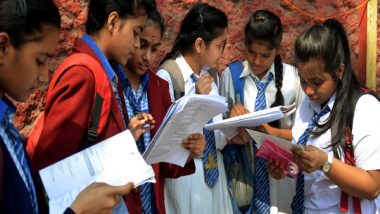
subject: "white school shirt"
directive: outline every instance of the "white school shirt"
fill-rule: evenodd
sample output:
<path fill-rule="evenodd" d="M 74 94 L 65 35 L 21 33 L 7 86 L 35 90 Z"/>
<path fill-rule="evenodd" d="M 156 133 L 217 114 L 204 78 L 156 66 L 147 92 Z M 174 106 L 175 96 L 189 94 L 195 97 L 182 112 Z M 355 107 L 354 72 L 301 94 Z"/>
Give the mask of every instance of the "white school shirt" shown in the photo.
<path fill-rule="evenodd" d="M 175 60 L 181 71 L 183 75 L 184 81 L 184 94 L 186 95 L 191 94 L 195 94 L 195 85 L 192 81 L 190 77 L 193 72 L 190 66 L 186 61 L 182 55 L 179 55 Z M 163 69 L 159 69 L 156 74 L 160 77 L 165 80 L 169 83 L 169 89 L 172 102 L 173 101 L 175 100 L 174 95 L 174 91 L 172 81 L 168 71 L 167 71 Z M 218 130 L 214 130 L 215 134 L 216 148 L 220 150 L 224 148 L 227 143 L 226 139 L 223 133 Z M 210 93 L 210 95 L 219 95 L 218 89 L 217 85 L 213 82 L 212 85 L 212 89 Z M 215 122 L 219 121 L 223 119 L 221 114 L 214 117 L 213 120 Z M 208 74 L 207 68 L 202 68 L 200 74 L 200 76 L 205 75 L 203 74 Z M 199 76 L 195 75 L 198 77 L 199 79 Z"/>
<path fill-rule="evenodd" d="M 194 159 L 196 170 L 194 174 L 180 177 L 176 179 L 166 179 L 165 184 L 165 208 L 167 214 L 231 214 L 233 213 L 230 196 L 228 191 L 226 174 L 222 155 L 220 151 L 227 143 L 226 138 L 222 132 L 214 130 L 217 152 L 217 159 L 219 174 L 217 183 L 211 188 L 204 182 L 203 161 L 199 158 Z M 195 85 L 189 76 L 194 72 L 181 54 L 175 60 L 179 67 L 183 75 L 185 84 L 185 96 L 191 94 L 195 94 Z M 172 101 L 174 100 L 173 85 L 169 74 L 165 69 L 161 69 L 155 74 L 168 81 Z M 219 95 L 217 85 L 213 81 L 211 95 Z M 214 121 L 222 120 L 222 114 L 221 114 L 213 118 Z M 207 73 L 207 69 L 203 68 L 199 74 L 203 75 Z"/>
<path fill-rule="evenodd" d="M 272 214 L 276 214 L 291 213 L 291 209 L 290 207 L 295 191 L 295 179 L 286 177 L 285 179 L 277 180 L 269 176 L 270 198 L 271 207 L 270 212 Z M 302 90 L 296 68 L 293 66 L 283 63 L 283 84 L 281 89 L 284 99 L 284 105 L 289 105 L 295 102 L 297 107 L 304 97 L 304 94 Z M 244 107 L 251 112 L 254 112 L 257 93 L 258 93 L 256 85 L 252 77 L 257 78 L 257 75 L 254 74 L 247 60 L 242 62 L 243 66 L 243 70 L 240 77 L 245 79 L 244 86 Z M 220 91 L 221 95 L 226 97 L 230 108 L 236 103 L 235 98 L 235 92 L 230 69 L 227 67 L 224 71 L 220 83 Z M 277 90 L 275 86 L 275 68 L 273 63 L 266 74 L 261 81 L 267 81 L 270 72 L 272 73 L 273 79 L 266 88 L 265 93 L 267 108 L 275 101 L 275 97 Z M 280 120 L 280 128 L 291 128 L 295 117 L 292 115 Z"/>
<path fill-rule="evenodd" d="M 355 107 L 352 132 L 353 137 L 352 141 L 355 155 L 356 167 L 366 170 L 380 170 L 380 134 L 379 130 L 380 112 L 380 103 L 376 98 L 371 95 L 362 95 L 359 99 Z M 328 178 L 320 169 L 310 174 L 305 174 L 305 183 L 304 190 L 305 198 L 304 202 L 305 208 L 305 213 L 310 214 L 335 213 L 341 213 L 339 209 L 341 189 Z M 321 110 L 320 106 L 312 102 L 306 97 L 296 112 L 295 124 L 292 130 L 293 138 L 297 141 L 306 129 L 310 120 L 315 112 L 319 113 Z M 309 139 L 306 145 L 313 145 L 333 155 L 332 149 L 327 147 L 331 141 L 331 131 L 329 128 L 325 133 L 318 137 Z M 380 196 L 373 201 L 362 199 L 361 202 L 362 213 L 380 214 Z M 332 109 L 335 102 L 335 96 L 334 94 L 327 104 Z M 329 116 L 330 112 L 320 118 L 319 123 L 323 123 Z M 353 213 L 352 201 L 350 196 L 350 211 L 347 213 Z M 343 156 L 340 161 L 344 162 Z"/>
<path fill-rule="evenodd" d="M 283 63 L 283 82 L 281 90 L 284 98 L 284 105 L 290 105 L 295 102 L 296 106 L 302 99 L 304 97 L 302 89 L 300 85 L 300 81 L 295 67 L 288 64 Z M 244 107 L 250 111 L 250 112 L 254 112 L 257 93 L 258 93 L 256 85 L 252 78 L 257 78 L 257 74 L 254 74 L 247 60 L 242 62 L 243 66 L 243 70 L 240 77 L 245 79 L 244 86 Z M 227 67 L 224 71 L 221 79 L 220 86 L 220 94 L 226 97 L 229 105 L 230 110 L 234 104 L 236 104 L 234 87 L 230 69 Z M 265 91 L 265 95 L 267 108 L 269 108 L 275 100 L 275 96 L 278 89 L 275 86 L 275 67 L 273 63 L 266 74 L 261 81 L 267 81 L 270 72 L 273 76 L 273 80 L 270 82 Z M 291 128 L 293 123 L 294 117 L 287 117 L 280 120 L 280 128 Z"/>

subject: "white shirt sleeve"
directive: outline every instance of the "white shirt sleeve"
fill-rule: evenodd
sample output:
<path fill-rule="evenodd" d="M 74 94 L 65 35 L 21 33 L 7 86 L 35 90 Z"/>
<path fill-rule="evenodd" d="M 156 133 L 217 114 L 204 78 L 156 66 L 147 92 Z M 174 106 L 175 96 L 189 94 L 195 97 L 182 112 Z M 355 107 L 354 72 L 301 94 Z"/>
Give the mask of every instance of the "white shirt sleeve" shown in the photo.
<path fill-rule="evenodd" d="M 163 69 L 159 69 L 156 74 L 158 76 L 163 79 L 167 81 L 169 85 L 169 91 L 172 103 L 173 102 L 175 101 L 174 94 L 173 84 L 169 73 L 165 70 Z"/>
<path fill-rule="evenodd" d="M 354 151 L 356 166 L 361 168 L 365 170 L 380 170 L 380 131 L 379 127 L 380 117 L 380 102 L 376 98 L 371 95 L 362 95 L 356 104 L 352 130 L 353 132 L 353 141 Z"/>

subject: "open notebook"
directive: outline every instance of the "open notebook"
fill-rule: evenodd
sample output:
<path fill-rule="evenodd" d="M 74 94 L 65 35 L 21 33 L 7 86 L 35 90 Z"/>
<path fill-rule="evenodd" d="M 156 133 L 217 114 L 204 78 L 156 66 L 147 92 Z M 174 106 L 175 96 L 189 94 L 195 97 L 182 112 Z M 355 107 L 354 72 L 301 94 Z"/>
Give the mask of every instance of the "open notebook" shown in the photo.
<path fill-rule="evenodd" d="M 145 162 L 138 150 L 133 137 L 129 130 L 123 132 L 73 155 L 39 171 L 46 192 L 49 198 L 49 207 L 50 213 L 61 213 L 72 204 L 78 193 L 90 184 L 94 182 L 103 182 L 108 184 L 117 186 L 126 184 L 130 182 L 134 183 L 136 187 L 147 182 L 155 183 L 154 172 L 152 167 Z"/>

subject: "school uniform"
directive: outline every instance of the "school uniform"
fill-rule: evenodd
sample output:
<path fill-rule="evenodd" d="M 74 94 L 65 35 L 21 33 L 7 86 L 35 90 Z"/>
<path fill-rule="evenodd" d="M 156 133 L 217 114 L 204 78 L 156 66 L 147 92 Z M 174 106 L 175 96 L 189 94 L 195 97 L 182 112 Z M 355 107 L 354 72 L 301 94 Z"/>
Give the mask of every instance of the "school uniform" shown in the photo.
<path fill-rule="evenodd" d="M 378 128 L 378 124 L 380 120 L 380 102 L 374 97 L 370 95 L 362 95 L 357 102 L 353 119 L 352 136 L 353 136 L 352 143 L 355 155 L 356 167 L 366 170 L 380 170 L 380 134 Z M 304 174 L 304 205 L 306 214 L 341 213 L 339 209 L 341 196 L 341 189 L 335 184 L 320 170 L 317 170 L 309 174 Z M 321 112 L 321 107 L 308 99 L 306 97 L 297 110 L 295 121 L 292 131 L 296 143 L 308 126 L 310 121 L 314 114 Z M 323 134 L 315 138 L 309 138 L 306 144 L 315 146 L 329 154 L 333 154 L 331 147 L 328 147 L 331 142 L 331 128 Z M 362 213 L 367 213 L 376 214 L 380 213 L 380 195 L 375 200 L 371 201 L 365 199 L 361 199 L 361 205 Z M 336 97 L 335 93 L 330 99 L 327 104 L 330 110 L 334 107 Z M 318 120 L 320 125 L 330 117 L 330 111 Z M 353 213 L 352 199 L 349 203 L 350 210 L 346 213 Z M 342 156 L 340 161 L 344 162 L 344 157 Z"/>
<path fill-rule="evenodd" d="M 253 72 L 247 60 L 242 62 L 243 70 L 241 73 L 240 78 L 244 78 L 244 100 L 236 100 L 233 80 L 231 74 L 230 68 L 228 66 L 224 71 L 221 80 L 221 84 L 220 91 L 221 95 L 226 97 L 230 108 L 238 102 L 242 102 L 245 108 L 251 112 L 255 111 L 255 102 L 258 95 L 258 90 L 254 78 L 259 79 Z M 295 183 L 294 179 L 286 178 L 279 181 L 269 176 L 270 202 L 270 213 L 291 213 L 290 204 L 295 191 Z M 303 96 L 302 90 L 300 86 L 299 79 L 295 67 L 287 64 L 283 63 L 283 84 L 281 89 L 284 99 L 284 105 L 289 105 L 295 102 L 299 103 Z M 269 78 L 272 79 L 266 87 L 265 91 L 266 107 L 269 108 L 275 100 L 277 89 L 275 86 L 275 72 L 274 63 L 273 63 L 266 74 L 261 81 L 263 82 L 267 82 Z M 284 129 L 291 128 L 293 124 L 294 119 L 293 115 L 279 120 L 279 127 Z"/>
<path fill-rule="evenodd" d="M 0 100 L 0 170 L 0 213 L 15 214 L 23 213 L 24 214 L 33 214 L 46 212 L 46 205 L 43 200 L 43 199 L 39 201 L 37 197 L 38 194 L 36 190 L 36 181 L 30 163 L 29 158 L 26 153 L 24 145 L 23 145 L 16 129 L 13 125 L 13 117 L 16 109 L 9 99 L 3 96 Z M 67 214 L 72 213 L 71 209 L 68 209 L 64 212 Z"/>
<path fill-rule="evenodd" d="M 147 132 L 137 140 L 137 144 L 142 153 L 150 144 L 151 141 L 161 124 L 165 116 L 167 111 L 172 104 L 169 93 L 169 87 L 167 82 L 151 72 L 152 71 L 147 71 L 142 78 L 142 81 L 137 92 L 134 91 L 127 77 L 123 71 L 119 70 L 120 79 L 123 86 L 124 96 L 128 111 L 128 115 L 131 119 L 136 113 L 143 112 L 150 113 L 153 117 L 156 123 L 154 128 L 149 132 Z M 177 177 L 191 174 L 195 172 L 195 168 L 194 161 L 190 160 L 183 168 L 172 164 L 162 163 L 153 164 L 152 166 L 155 173 L 156 183 L 152 184 L 148 184 L 151 192 L 151 213 L 157 213 L 162 214 L 166 213 L 164 199 L 164 188 L 165 178 L 177 178 Z M 133 210 L 129 207 L 129 213 L 142 213 L 142 199 L 145 199 L 141 195 L 144 189 L 140 187 L 140 193 L 129 193 L 126 198 L 133 198 L 134 202 Z"/>
<path fill-rule="evenodd" d="M 218 177 L 215 184 L 211 187 L 205 182 L 203 160 L 199 158 L 194 159 L 196 168 L 196 172 L 191 175 L 185 176 L 175 179 L 166 179 L 165 186 L 165 205 L 167 213 L 181 214 L 194 213 L 200 214 L 207 213 L 219 214 L 224 213 L 232 213 L 232 208 L 229 194 L 228 193 L 226 173 L 224 168 L 223 157 L 220 151 L 227 144 L 226 139 L 222 132 L 218 131 L 214 131 L 215 141 L 216 145 Z M 192 79 L 191 75 L 194 74 L 191 68 L 182 55 L 179 55 L 175 60 L 179 67 L 183 75 L 184 81 L 185 96 L 191 94 L 195 94 L 195 85 Z M 174 100 L 173 85 L 167 70 L 160 69 L 156 74 L 170 83 L 169 84 L 171 99 Z M 209 94 L 219 95 L 217 87 L 215 83 L 212 83 L 212 90 Z M 222 115 L 219 115 L 213 118 L 214 122 L 222 120 Z M 201 71 L 200 76 L 206 74 L 207 71 L 204 67 Z"/>
<path fill-rule="evenodd" d="M 81 66 L 73 66 L 66 71 L 60 78 L 55 87 L 51 90 L 47 96 L 44 111 L 44 125 L 34 151 L 31 161 L 36 172 L 41 169 L 54 163 L 78 152 L 84 148 L 86 140 L 89 123 L 94 107 L 95 79 L 92 73 L 87 67 Z M 103 69 L 95 72 L 105 72 L 110 82 L 109 87 L 111 96 L 110 105 L 111 109 L 109 115 L 106 119 L 105 127 L 98 135 L 96 142 L 100 142 L 117 134 L 125 130 L 128 123 L 128 115 L 124 116 L 122 109 L 122 104 L 118 96 L 117 86 L 118 82 L 116 74 L 105 56 L 93 40 L 87 34 L 80 39 L 77 39 L 74 43 L 72 53 L 85 53 L 99 62 Z M 126 208 L 122 201 L 116 208 L 114 212 L 121 213 L 126 213 Z M 127 200 L 127 206 L 133 206 L 133 201 Z"/>
<path fill-rule="evenodd" d="M 58 83 L 47 97 L 44 111 L 45 117 L 45 122 L 39 139 L 35 149 L 33 157 L 31 157 L 32 163 L 36 170 L 39 170 L 71 155 L 79 151 L 83 148 L 90 120 L 94 106 L 95 80 L 91 72 L 85 66 L 74 66 L 67 70 L 61 77 Z M 112 95 L 111 104 L 111 112 L 107 120 L 106 128 L 98 135 L 97 142 L 104 140 L 125 130 L 126 128 L 116 97 Z M 77 39 L 74 44 L 73 49 L 73 53 L 84 53 L 89 55 L 95 59 L 100 63 L 102 62 L 98 55 L 94 51 L 83 39 Z M 104 70 L 98 72 L 105 72 Z"/>

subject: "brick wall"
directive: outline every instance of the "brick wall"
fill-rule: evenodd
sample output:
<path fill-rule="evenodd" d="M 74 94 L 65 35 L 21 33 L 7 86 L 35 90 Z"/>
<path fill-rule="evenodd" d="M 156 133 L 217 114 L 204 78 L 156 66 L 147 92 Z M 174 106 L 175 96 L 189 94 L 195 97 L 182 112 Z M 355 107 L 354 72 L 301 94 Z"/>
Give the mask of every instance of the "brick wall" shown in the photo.
<path fill-rule="evenodd" d="M 244 58 L 244 47 L 242 43 L 244 27 L 251 13 L 257 9 L 269 9 L 278 15 L 282 20 L 284 27 L 284 34 L 281 48 L 281 52 L 284 62 L 292 64 L 292 48 L 295 38 L 303 31 L 314 23 L 312 19 L 290 8 L 285 0 L 211 0 L 204 1 L 224 11 L 227 15 L 229 19 L 228 42 L 223 56 L 218 65 L 218 70 L 223 70 L 227 63 L 233 60 Z M 84 23 L 86 20 L 88 0 L 54 0 L 59 7 L 62 17 L 62 31 L 60 37 L 60 44 L 57 50 L 56 55 L 51 64 L 51 71 L 53 72 L 60 62 L 70 51 L 74 38 L 79 37 L 83 34 L 84 28 Z M 187 11 L 197 0 L 157 0 L 159 9 L 165 20 L 166 28 L 162 46 L 155 66 L 171 48 L 181 21 Z M 337 15 L 351 10 L 358 6 L 358 1 L 350 0 L 316 0 L 312 1 L 296 0 L 287 0 L 294 5 L 304 11 L 315 16 L 323 18 Z M 29 133 L 35 119 L 43 108 L 44 97 L 47 93 L 43 90 L 39 90 L 34 93 L 29 101 L 25 103 L 17 105 L 19 111 L 15 119 L 16 126 L 21 129 L 21 133 L 24 137 Z M 348 34 L 352 52 L 353 65 L 357 69 L 358 43 L 359 20 L 358 13 L 355 11 L 347 15 L 338 18 L 345 26 Z M 377 88 L 380 92 L 380 49 L 378 49 L 378 61 L 377 65 L 378 75 Z M 378 37 L 378 47 L 380 44 L 380 37 Z M 378 26 L 380 32 L 380 21 Z"/>

